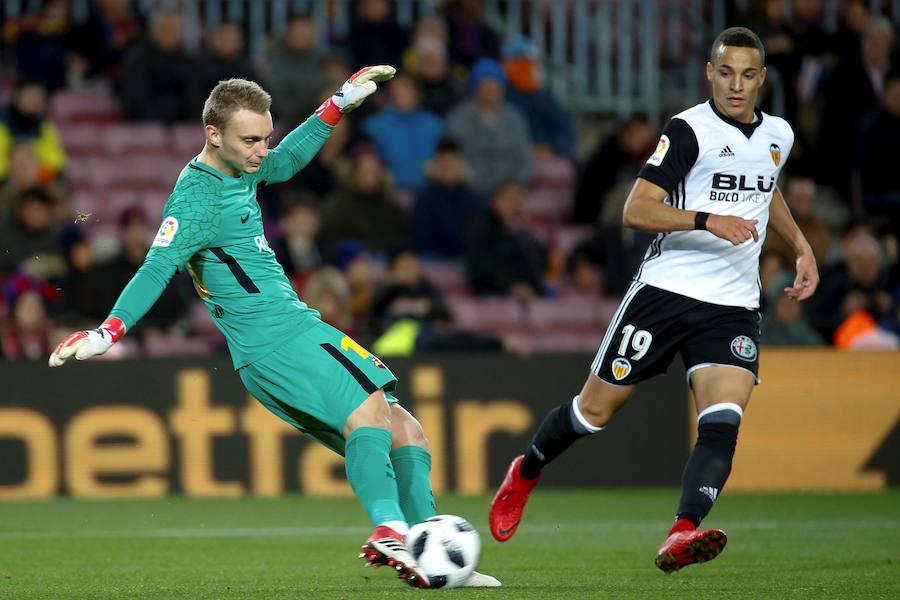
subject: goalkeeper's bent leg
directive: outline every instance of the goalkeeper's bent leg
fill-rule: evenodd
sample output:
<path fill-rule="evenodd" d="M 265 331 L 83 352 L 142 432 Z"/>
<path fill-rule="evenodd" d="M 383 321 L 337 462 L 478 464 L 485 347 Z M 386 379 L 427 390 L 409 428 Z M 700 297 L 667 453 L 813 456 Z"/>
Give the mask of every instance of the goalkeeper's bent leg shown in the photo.
<path fill-rule="evenodd" d="M 349 482 L 354 492 L 368 513 L 373 525 L 391 524 L 394 529 L 397 522 L 407 523 L 400 507 L 395 473 L 389 457 L 391 439 L 389 430 L 371 427 L 360 427 L 352 432 L 346 442 L 346 471 Z"/>
<path fill-rule="evenodd" d="M 413 445 L 408 445 L 393 449 L 389 455 L 396 474 L 400 506 L 410 525 L 421 522 L 435 515 L 436 508 L 430 481 L 431 457 L 430 453 L 427 449 Z"/>
<path fill-rule="evenodd" d="M 387 525 L 403 536 L 408 531 L 406 519 L 400 507 L 396 475 L 389 456 L 392 440 L 390 425 L 390 414 L 384 394 L 379 390 L 367 399 L 348 419 L 344 429 L 346 466 L 348 480 L 355 494 L 363 505 L 374 526 Z"/>
<path fill-rule="evenodd" d="M 410 525 L 426 520 L 437 513 L 430 480 L 430 473 L 432 462 L 427 440 L 420 423 L 407 411 L 396 403 L 391 408 L 393 447 L 390 456 L 397 478 L 400 506 Z"/>

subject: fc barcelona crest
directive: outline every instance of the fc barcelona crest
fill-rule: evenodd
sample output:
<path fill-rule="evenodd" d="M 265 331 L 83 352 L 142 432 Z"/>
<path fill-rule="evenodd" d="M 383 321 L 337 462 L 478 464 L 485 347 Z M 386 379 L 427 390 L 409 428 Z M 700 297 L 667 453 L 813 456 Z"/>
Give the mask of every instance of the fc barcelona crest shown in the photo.
<path fill-rule="evenodd" d="M 775 165 L 778 166 L 780 165 L 781 155 L 781 150 L 779 145 L 773 143 L 770 146 L 770 154 Z"/>

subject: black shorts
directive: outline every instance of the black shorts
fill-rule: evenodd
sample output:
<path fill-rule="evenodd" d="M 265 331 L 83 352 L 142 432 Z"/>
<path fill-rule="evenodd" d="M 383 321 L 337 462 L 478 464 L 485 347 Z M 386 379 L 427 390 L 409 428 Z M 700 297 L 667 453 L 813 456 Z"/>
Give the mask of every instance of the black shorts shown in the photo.
<path fill-rule="evenodd" d="M 680 352 L 687 370 L 688 383 L 692 371 L 710 365 L 728 365 L 749 370 L 757 380 L 760 331 L 760 316 L 758 310 L 712 304 L 634 281 L 627 291 L 612 320 L 590 369 L 601 379 L 615 385 L 631 385 L 658 374 L 665 373 L 675 356 L 676 352 Z"/>

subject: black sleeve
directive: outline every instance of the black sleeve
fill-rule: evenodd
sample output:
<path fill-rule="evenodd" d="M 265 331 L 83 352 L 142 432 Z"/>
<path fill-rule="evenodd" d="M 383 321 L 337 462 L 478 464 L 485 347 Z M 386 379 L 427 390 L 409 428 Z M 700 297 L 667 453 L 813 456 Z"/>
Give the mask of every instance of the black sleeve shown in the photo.
<path fill-rule="evenodd" d="M 678 183 L 685 179 L 689 170 L 693 167 L 698 157 L 699 147 L 695 133 L 687 122 L 679 118 L 673 118 L 667 125 L 662 134 L 657 148 L 640 170 L 638 176 L 665 189 L 670 195 Z"/>

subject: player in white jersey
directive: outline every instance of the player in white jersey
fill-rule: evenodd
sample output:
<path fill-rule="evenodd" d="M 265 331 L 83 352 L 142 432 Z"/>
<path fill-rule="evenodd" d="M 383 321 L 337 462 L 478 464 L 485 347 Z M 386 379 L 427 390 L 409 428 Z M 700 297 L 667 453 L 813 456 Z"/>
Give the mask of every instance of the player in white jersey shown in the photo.
<path fill-rule="evenodd" d="M 762 113 L 754 107 L 766 74 L 764 49 L 757 35 L 744 27 L 724 30 L 713 43 L 707 70 L 713 98 L 681 113 L 668 122 L 655 151 L 641 170 L 624 206 L 623 225 L 657 234 L 613 318 L 579 396 L 549 412 L 525 453 L 514 460 L 492 503 L 490 515 L 491 532 L 498 541 L 507 541 L 518 528 L 524 506 L 544 467 L 579 438 L 601 430 L 632 393 L 635 383 L 667 370 L 676 353 L 682 354 L 698 415 L 698 438 L 682 476 L 682 493 L 675 522 L 656 556 L 655 564 L 666 573 L 716 557 L 728 539 L 720 529 L 697 530 L 720 493 L 730 472 L 740 422 L 757 379 L 759 334 L 759 255 L 768 225 L 792 245 L 796 253 L 796 279 L 784 292 L 797 302 L 812 296 L 818 284 L 818 273 L 812 250 L 791 216 L 776 183 L 793 143 L 793 131 L 783 119 Z"/>

